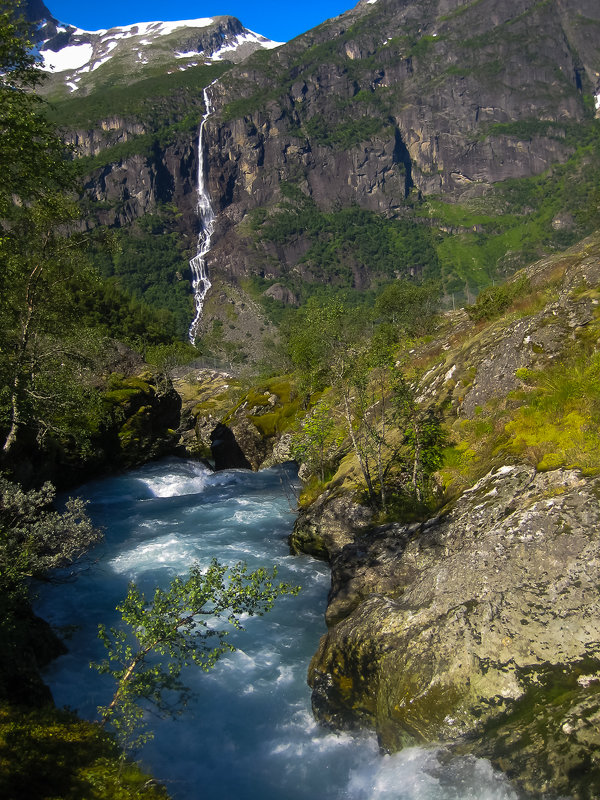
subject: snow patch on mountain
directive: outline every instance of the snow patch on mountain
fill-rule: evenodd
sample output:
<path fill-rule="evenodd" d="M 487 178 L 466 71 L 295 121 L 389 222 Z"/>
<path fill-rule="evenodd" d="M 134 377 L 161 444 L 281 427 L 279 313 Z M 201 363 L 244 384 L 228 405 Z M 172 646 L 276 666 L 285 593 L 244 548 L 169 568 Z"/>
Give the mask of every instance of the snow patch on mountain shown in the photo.
<path fill-rule="evenodd" d="M 87 31 L 77 28 L 74 29 L 74 34 L 79 35 L 99 35 L 103 36 L 108 34 L 112 39 L 122 39 L 134 36 L 143 36 L 149 34 L 154 36 L 167 35 L 181 28 L 199 28 L 206 27 L 214 22 L 213 18 L 199 18 L 193 19 L 167 22 L 161 21 L 156 21 L 135 23 L 128 26 L 119 26 L 109 29 L 101 29 L 94 31 Z"/>
<path fill-rule="evenodd" d="M 227 59 L 227 53 L 232 53 L 239 49 L 246 44 L 252 43 L 268 49 L 279 47 L 282 43 L 264 39 L 266 38 L 249 30 L 244 33 L 237 36 L 228 44 L 226 44 L 218 50 L 213 53 L 211 57 L 211 61 L 217 61 Z"/>
<path fill-rule="evenodd" d="M 258 48 L 277 48 L 280 44 L 245 28 L 234 17 L 205 17 L 186 20 L 141 22 L 126 26 L 89 31 L 60 24 L 54 29 L 58 33 L 51 38 L 39 43 L 40 67 L 46 71 L 60 74 L 60 78 L 72 93 L 78 89 L 81 76 L 95 71 L 116 55 L 133 58 L 139 66 L 152 62 L 165 65 L 165 69 L 170 72 L 168 58 L 182 61 L 176 67 L 181 70 L 202 64 L 226 60 L 238 62 Z"/>
<path fill-rule="evenodd" d="M 44 61 L 41 65 L 42 69 L 49 71 L 54 71 L 59 72 L 79 69 L 88 63 L 92 57 L 93 53 L 93 46 L 89 43 L 81 43 L 83 44 L 67 46 L 56 52 L 49 50 L 43 50 L 39 52 Z"/>

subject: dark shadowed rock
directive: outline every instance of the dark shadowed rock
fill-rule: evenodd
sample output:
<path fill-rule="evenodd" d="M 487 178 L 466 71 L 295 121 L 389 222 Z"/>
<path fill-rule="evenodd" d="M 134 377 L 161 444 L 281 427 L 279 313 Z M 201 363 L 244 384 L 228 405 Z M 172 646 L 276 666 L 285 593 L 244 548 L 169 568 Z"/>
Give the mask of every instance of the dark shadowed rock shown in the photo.
<path fill-rule="evenodd" d="M 238 468 L 251 469 L 251 465 L 246 457 L 237 441 L 233 432 L 227 425 L 220 423 L 214 428 L 210 436 L 211 442 L 211 450 L 216 470 Z"/>

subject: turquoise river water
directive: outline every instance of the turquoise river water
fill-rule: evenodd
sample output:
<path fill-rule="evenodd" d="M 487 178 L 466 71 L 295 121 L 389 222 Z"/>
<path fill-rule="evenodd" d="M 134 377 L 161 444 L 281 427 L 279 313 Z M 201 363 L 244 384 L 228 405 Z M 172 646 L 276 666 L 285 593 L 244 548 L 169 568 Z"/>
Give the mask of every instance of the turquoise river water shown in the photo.
<path fill-rule="evenodd" d="M 96 634 L 98 623 L 117 624 L 115 608 L 133 579 L 150 595 L 156 584 L 166 585 L 175 574 L 184 575 L 194 561 L 206 566 L 214 556 L 224 564 L 245 560 L 250 567 L 278 565 L 280 579 L 303 586 L 298 596 L 280 598 L 271 614 L 247 619 L 244 631 L 231 635 L 238 651 L 223 658 L 209 674 L 189 668 L 183 679 L 193 690 L 193 699 L 178 720 L 149 718 L 156 737 L 136 756 L 168 789 L 175 800 L 511 800 L 518 800 L 515 791 L 486 761 L 472 758 L 452 758 L 442 748 L 412 748 L 395 755 L 381 755 L 373 734 L 339 734 L 321 728 L 313 722 L 306 676 L 309 661 L 325 628 L 323 619 L 329 583 L 328 566 L 306 556 L 290 556 L 286 541 L 294 521 L 294 472 L 286 468 L 253 473 L 240 470 L 212 473 L 200 463 L 169 459 L 120 476 L 86 484 L 76 493 L 89 500 L 90 516 L 105 528 L 106 538 L 69 582 L 41 586 L 36 611 L 68 635 L 69 653 L 54 662 L 45 675 L 58 705 L 66 705 L 93 720 L 97 707 L 112 697 L 111 681 L 88 667 L 105 654 Z"/>

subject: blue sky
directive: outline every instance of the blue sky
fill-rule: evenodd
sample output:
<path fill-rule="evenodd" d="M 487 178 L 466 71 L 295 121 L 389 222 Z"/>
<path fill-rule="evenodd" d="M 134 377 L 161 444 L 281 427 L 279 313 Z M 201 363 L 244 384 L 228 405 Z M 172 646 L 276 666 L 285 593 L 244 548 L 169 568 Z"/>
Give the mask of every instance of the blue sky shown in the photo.
<path fill-rule="evenodd" d="M 293 4 L 285 0 L 258 0 L 254 3 L 237 0 L 204 0 L 197 2 L 186 0 L 102 0 L 98 2 L 83 2 L 79 0 L 46 0 L 46 5 L 54 16 L 61 21 L 88 30 L 94 30 L 145 21 L 190 19 L 228 14 L 239 18 L 246 27 L 277 41 L 287 41 L 324 21 L 345 11 L 354 6 L 357 0 L 302 0 Z"/>

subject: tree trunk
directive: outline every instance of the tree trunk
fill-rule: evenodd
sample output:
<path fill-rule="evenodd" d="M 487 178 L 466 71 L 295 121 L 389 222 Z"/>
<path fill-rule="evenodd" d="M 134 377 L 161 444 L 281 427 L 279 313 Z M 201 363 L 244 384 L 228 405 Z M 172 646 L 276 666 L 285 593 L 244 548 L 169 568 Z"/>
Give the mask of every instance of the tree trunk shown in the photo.
<path fill-rule="evenodd" d="M 11 422 L 9 431 L 3 446 L 3 451 L 6 455 L 16 443 L 18 431 L 22 421 L 19 400 L 21 385 L 21 369 L 24 363 L 30 335 L 30 329 L 35 307 L 36 293 L 36 285 L 42 271 L 41 265 L 37 265 L 32 271 L 29 277 L 26 290 L 26 303 L 27 309 L 21 330 L 21 335 L 16 350 L 16 357 L 14 365 L 14 372 L 11 390 Z"/>

